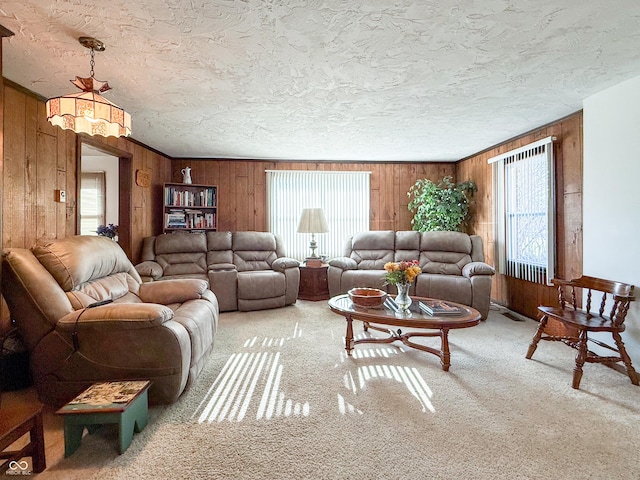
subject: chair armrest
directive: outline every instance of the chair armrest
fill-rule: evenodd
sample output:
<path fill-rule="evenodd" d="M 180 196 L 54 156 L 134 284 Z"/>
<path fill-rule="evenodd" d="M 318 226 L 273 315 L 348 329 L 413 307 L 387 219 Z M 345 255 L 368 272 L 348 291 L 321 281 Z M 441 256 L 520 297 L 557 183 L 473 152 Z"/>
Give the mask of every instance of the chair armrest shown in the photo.
<path fill-rule="evenodd" d="M 272 264 L 272 270 L 282 272 L 289 268 L 299 268 L 300 262 L 292 258 L 286 257 L 278 257 Z"/>
<path fill-rule="evenodd" d="M 467 278 L 477 275 L 495 275 L 495 269 L 489 265 L 483 262 L 471 262 L 463 266 L 462 275 Z"/>
<path fill-rule="evenodd" d="M 149 277 L 153 279 L 153 280 L 157 280 L 163 276 L 163 270 L 161 266 L 157 262 L 153 261 L 145 261 L 136 265 L 135 268 L 139 275 L 143 277 Z"/>
<path fill-rule="evenodd" d="M 68 332 L 89 328 L 99 328 L 103 325 L 110 329 L 117 327 L 122 330 L 146 328 L 153 326 L 159 326 L 173 318 L 173 310 L 163 305 L 148 303 L 111 303 L 99 307 L 79 309 L 64 316 L 57 323 L 57 329 Z"/>
<path fill-rule="evenodd" d="M 156 303 L 162 305 L 167 305 L 173 303 L 182 303 L 188 300 L 200 299 L 209 288 L 209 284 L 206 280 L 196 279 L 173 279 L 156 282 L 144 283 L 140 284 L 139 297 L 143 302 Z"/>
<path fill-rule="evenodd" d="M 208 271 L 232 271 L 237 269 L 237 268 L 234 264 L 228 263 L 219 263 L 217 264 L 212 264 L 208 265 Z"/>
<path fill-rule="evenodd" d="M 329 264 L 330 266 L 339 268 L 343 270 L 357 270 L 357 265 L 356 261 L 348 257 L 336 257 L 329 260 Z"/>

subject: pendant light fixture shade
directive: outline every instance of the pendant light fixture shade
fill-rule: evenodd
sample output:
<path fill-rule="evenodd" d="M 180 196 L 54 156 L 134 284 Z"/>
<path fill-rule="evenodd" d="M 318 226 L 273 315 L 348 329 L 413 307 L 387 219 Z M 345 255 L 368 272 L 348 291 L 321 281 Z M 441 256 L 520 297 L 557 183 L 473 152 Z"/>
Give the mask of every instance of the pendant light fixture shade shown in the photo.
<path fill-rule="evenodd" d="M 46 103 L 47 119 L 52 125 L 56 125 L 64 129 L 69 129 L 77 133 L 85 133 L 90 135 L 111 136 L 129 136 L 131 132 L 131 116 L 121 108 L 105 98 L 101 94 L 111 89 L 107 83 L 94 79 L 94 50 L 104 51 L 106 46 L 100 41 L 90 37 L 80 37 L 79 41 L 82 45 L 91 50 L 90 78 L 78 77 L 70 82 L 83 91 L 49 99 Z"/>

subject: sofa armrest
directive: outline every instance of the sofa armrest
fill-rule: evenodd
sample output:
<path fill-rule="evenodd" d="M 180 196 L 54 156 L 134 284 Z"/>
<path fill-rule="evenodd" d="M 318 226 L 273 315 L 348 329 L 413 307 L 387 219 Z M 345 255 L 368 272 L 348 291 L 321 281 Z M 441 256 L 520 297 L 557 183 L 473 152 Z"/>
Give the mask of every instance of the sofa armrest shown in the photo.
<path fill-rule="evenodd" d="M 102 327 L 112 329 L 116 327 L 122 330 L 138 329 L 161 325 L 173 318 L 173 311 L 166 306 L 152 303 L 111 303 L 99 307 L 79 309 L 64 316 L 57 323 L 57 329 L 64 332 L 71 332 L 90 328 L 94 329 Z"/>
<path fill-rule="evenodd" d="M 489 265 L 483 262 L 470 262 L 463 267 L 462 271 L 462 275 L 467 278 L 470 278 L 475 275 L 495 275 L 495 269 Z"/>
<path fill-rule="evenodd" d="M 237 270 L 237 268 L 234 264 L 230 263 L 215 263 L 217 264 L 212 264 L 208 265 L 208 271 L 232 271 Z"/>
<path fill-rule="evenodd" d="M 173 303 L 182 303 L 188 300 L 201 299 L 205 291 L 210 287 L 206 280 L 194 279 L 172 279 L 158 282 L 144 283 L 140 284 L 139 297 L 143 302 L 154 303 L 165 305 Z"/>
<path fill-rule="evenodd" d="M 292 258 L 286 257 L 278 257 L 272 264 L 272 270 L 282 272 L 289 268 L 298 268 L 300 264 L 299 261 Z"/>
<path fill-rule="evenodd" d="M 163 270 L 161 266 L 157 262 L 153 261 L 145 261 L 136 265 L 135 268 L 138 273 L 141 277 L 148 277 L 154 280 L 160 279 L 163 275 Z"/>
<path fill-rule="evenodd" d="M 357 270 L 357 265 L 356 261 L 348 257 L 336 257 L 329 260 L 329 265 L 335 267 L 339 268 L 343 270 Z"/>

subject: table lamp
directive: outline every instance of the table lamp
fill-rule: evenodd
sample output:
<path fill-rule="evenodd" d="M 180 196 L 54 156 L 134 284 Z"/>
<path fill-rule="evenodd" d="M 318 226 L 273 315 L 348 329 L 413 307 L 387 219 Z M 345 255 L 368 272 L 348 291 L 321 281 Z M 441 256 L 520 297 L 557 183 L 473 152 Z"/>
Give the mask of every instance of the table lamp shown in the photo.
<path fill-rule="evenodd" d="M 315 238 L 315 233 L 325 233 L 329 231 L 327 222 L 322 208 L 304 208 L 300 218 L 297 230 L 298 233 L 311 233 L 311 240 L 310 244 L 311 254 L 308 258 L 315 259 L 320 259 L 316 252 L 317 246 Z"/>

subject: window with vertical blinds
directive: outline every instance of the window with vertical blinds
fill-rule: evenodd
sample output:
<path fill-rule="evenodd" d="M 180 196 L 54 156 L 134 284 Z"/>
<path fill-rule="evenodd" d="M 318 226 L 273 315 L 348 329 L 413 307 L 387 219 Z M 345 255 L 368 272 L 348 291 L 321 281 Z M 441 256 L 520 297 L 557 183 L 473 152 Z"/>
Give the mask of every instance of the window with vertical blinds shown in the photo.
<path fill-rule="evenodd" d="M 357 232 L 369 230 L 370 202 L 370 172 L 332 172 L 268 170 L 266 174 L 267 182 L 267 211 L 269 231 L 280 236 L 285 244 L 287 256 L 301 260 L 310 255 L 309 245 L 311 234 L 296 233 L 299 221 L 303 208 L 323 208 L 330 232 L 314 234 L 318 245 L 317 254 L 333 257 L 342 255 L 346 239 Z"/>
<path fill-rule="evenodd" d="M 105 211 L 106 207 L 105 200 L 105 172 L 82 172 L 81 176 L 80 195 L 80 207 L 81 211 L 80 232 L 81 235 L 95 235 L 99 225 L 104 225 L 105 221 Z"/>
<path fill-rule="evenodd" d="M 540 284 L 549 284 L 555 273 L 555 186 L 553 144 L 553 136 L 488 160 L 493 164 L 494 191 L 496 222 L 496 261 L 499 272 L 506 275 Z"/>

